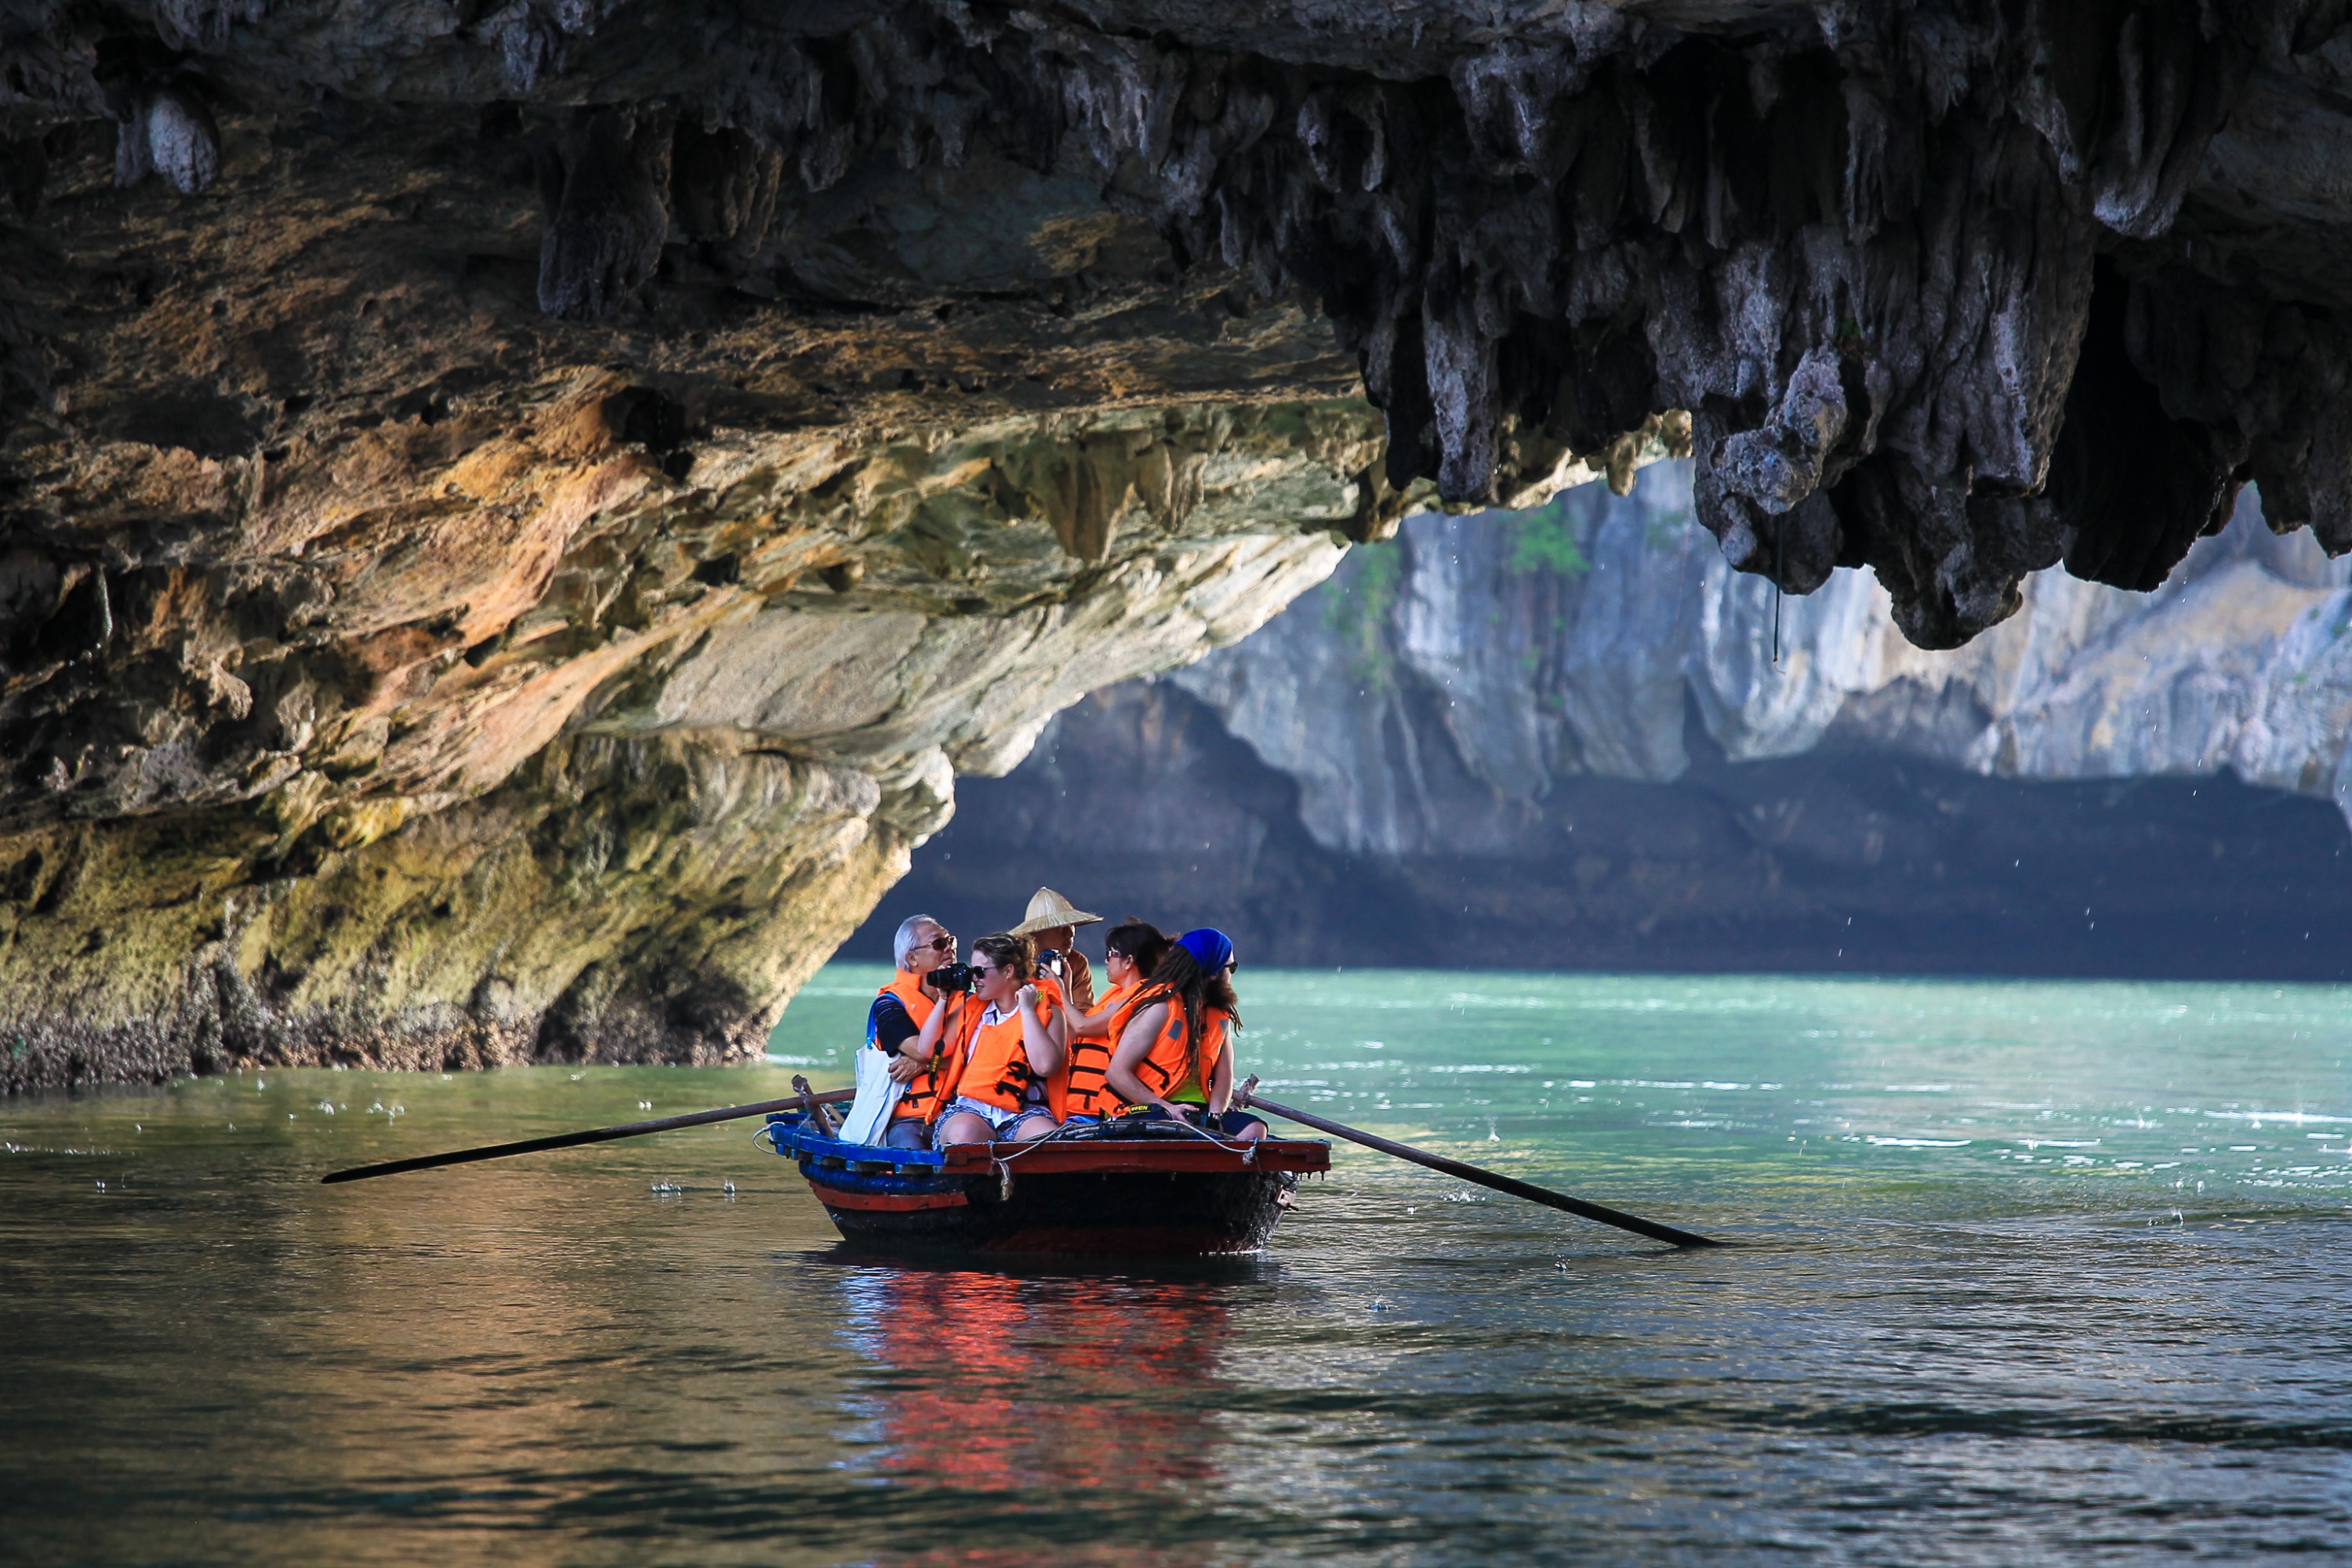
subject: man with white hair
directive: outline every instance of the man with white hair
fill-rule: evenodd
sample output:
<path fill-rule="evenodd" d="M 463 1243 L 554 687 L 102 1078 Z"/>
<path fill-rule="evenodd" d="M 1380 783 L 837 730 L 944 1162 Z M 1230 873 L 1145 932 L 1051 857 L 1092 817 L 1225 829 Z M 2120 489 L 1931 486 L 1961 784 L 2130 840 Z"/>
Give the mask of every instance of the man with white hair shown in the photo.
<path fill-rule="evenodd" d="M 964 991 L 945 992 L 934 978 L 936 972 L 956 962 L 957 939 L 931 916 L 916 914 L 900 923 L 893 942 L 897 973 L 881 990 L 870 1008 L 866 1044 L 890 1058 L 890 1077 L 908 1087 L 894 1109 L 882 1142 L 890 1147 L 917 1149 L 928 1146 L 928 1127 L 953 1092 L 968 997 Z M 950 1048 L 940 1049 L 944 1037 Z"/>

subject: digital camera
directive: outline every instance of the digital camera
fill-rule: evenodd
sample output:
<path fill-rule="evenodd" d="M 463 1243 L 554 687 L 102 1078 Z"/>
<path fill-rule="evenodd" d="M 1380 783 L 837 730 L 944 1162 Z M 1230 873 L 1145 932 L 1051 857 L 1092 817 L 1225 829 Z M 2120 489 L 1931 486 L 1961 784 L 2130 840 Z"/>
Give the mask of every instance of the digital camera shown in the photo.
<path fill-rule="evenodd" d="M 961 962 L 941 966 L 932 972 L 929 977 L 933 986 L 943 994 L 971 993 L 974 984 L 974 973 L 971 965 Z"/>

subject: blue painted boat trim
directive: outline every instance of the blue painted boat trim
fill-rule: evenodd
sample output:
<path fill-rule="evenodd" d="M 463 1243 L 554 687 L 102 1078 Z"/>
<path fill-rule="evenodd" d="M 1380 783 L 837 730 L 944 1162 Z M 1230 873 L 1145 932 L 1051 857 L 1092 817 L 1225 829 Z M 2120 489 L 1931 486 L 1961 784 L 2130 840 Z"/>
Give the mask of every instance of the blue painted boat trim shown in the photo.
<path fill-rule="evenodd" d="M 888 1149 L 827 1137 L 807 1128 L 800 1111 L 771 1112 L 767 1119 L 767 1140 L 778 1154 L 794 1161 L 803 1175 L 827 1187 L 860 1194 L 913 1195 L 962 1191 L 969 1177 L 946 1175 L 942 1170 L 945 1156 L 938 1151 Z"/>

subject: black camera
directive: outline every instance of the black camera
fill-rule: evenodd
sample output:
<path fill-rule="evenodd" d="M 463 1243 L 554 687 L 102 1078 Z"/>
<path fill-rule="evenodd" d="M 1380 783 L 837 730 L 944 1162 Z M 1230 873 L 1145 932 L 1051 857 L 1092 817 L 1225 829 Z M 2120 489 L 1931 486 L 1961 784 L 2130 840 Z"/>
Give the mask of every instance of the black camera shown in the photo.
<path fill-rule="evenodd" d="M 1037 955 L 1037 965 L 1040 971 L 1059 975 L 1063 970 L 1065 962 L 1060 950 L 1045 949 Z"/>
<path fill-rule="evenodd" d="M 974 973 L 971 965 L 960 962 L 941 966 L 932 972 L 929 977 L 933 986 L 941 994 L 967 994 L 972 991 L 974 984 Z"/>

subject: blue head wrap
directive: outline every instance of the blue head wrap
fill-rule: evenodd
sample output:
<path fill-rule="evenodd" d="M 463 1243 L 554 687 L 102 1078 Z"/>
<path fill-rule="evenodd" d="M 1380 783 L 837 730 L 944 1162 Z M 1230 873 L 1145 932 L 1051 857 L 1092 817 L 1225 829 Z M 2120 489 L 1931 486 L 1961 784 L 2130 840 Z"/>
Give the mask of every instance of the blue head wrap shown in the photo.
<path fill-rule="evenodd" d="M 1233 961 L 1234 950 L 1232 942 L 1224 933 L 1213 928 L 1200 928 L 1185 932 L 1177 939 L 1177 944 L 1191 954 L 1204 973 L 1214 975 Z"/>

